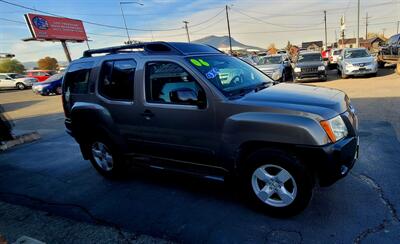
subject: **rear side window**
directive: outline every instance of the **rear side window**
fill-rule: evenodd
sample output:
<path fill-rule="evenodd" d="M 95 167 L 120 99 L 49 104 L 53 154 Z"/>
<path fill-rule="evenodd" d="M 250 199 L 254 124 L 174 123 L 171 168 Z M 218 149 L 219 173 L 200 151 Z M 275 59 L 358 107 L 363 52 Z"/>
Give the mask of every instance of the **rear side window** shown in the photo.
<path fill-rule="evenodd" d="M 84 94 L 88 93 L 88 86 L 91 68 L 92 68 L 93 62 L 86 62 L 84 63 L 80 63 L 72 64 L 69 68 L 67 73 L 66 73 L 64 81 L 66 90 L 73 94 Z"/>
<path fill-rule="evenodd" d="M 136 62 L 133 60 L 115 60 L 113 61 L 107 61 L 103 63 L 101 72 L 101 76 L 99 82 L 98 92 L 103 96 L 109 99 L 114 100 L 130 101 L 133 100 L 134 82 L 134 78 L 136 66 Z"/>

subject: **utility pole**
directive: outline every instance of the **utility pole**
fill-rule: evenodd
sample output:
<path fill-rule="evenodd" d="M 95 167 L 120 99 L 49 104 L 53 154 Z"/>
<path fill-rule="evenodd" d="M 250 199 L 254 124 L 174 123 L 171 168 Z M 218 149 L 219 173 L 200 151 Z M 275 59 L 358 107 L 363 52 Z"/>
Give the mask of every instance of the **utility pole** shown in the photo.
<path fill-rule="evenodd" d="M 189 22 L 188 21 L 184 21 L 182 22 L 186 25 L 185 26 L 187 37 L 188 43 L 190 43 L 190 38 L 189 34 L 188 25 Z"/>
<path fill-rule="evenodd" d="M 232 44 L 231 37 L 230 24 L 229 19 L 228 8 L 229 8 L 227 4 L 226 6 L 226 11 L 227 25 L 228 29 L 229 41 L 230 53 L 232 56 L 233 51 L 232 53 Z"/>
<path fill-rule="evenodd" d="M 325 31 L 325 50 L 326 50 L 328 46 L 327 39 L 327 23 L 326 10 L 324 10 L 324 17 Z"/>
<path fill-rule="evenodd" d="M 366 14 L 366 19 L 365 17 L 366 21 L 366 25 L 365 36 L 365 40 L 369 39 L 368 38 L 368 19 L 372 17 L 368 17 L 368 11 Z"/>
<path fill-rule="evenodd" d="M 360 47 L 359 37 L 361 36 L 359 35 L 360 29 L 360 0 L 358 0 L 357 17 L 358 15 L 357 20 L 357 33 L 356 46 L 359 47 Z"/>
<path fill-rule="evenodd" d="M 400 21 L 397 21 L 397 34 L 399 34 L 400 22 Z"/>

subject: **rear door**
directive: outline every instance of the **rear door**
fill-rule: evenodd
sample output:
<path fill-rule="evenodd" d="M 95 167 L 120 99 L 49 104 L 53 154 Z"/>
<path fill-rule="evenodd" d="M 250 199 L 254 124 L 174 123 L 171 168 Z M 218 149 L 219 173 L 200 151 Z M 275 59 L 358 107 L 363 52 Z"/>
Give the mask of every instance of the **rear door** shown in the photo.
<path fill-rule="evenodd" d="M 137 126 L 137 122 L 140 117 L 134 95 L 135 89 L 135 78 L 137 63 L 135 59 L 131 58 L 126 58 L 122 59 L 106 59 L 102 62 L 97 85 L 97 95 L 100 99 L 100 104 L 108 110 L 112 118 L 116 128 L 126 141 L 130 137 L 135 137 L 138 130 Z"/>
<path fill-rule="evenodd" d="M 7 75 L 0 75 L 0 87 L 5 88 L 11 88 L 15 87 L 15 83 L 13 79 Z"/>

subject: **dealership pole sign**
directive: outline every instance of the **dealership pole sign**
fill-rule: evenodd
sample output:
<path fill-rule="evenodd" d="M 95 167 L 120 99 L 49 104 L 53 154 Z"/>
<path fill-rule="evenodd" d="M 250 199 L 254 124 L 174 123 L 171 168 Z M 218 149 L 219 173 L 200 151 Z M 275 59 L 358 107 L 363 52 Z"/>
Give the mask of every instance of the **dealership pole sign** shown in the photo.
<path fill-rule="evenodd" d="M 41 15 L 29 13 L 24 15 L 27 24 L 31 34 L 33 38 L 24 39 L 24 41 L 59 41 L 61 42 L 68 60 L 68 61 L 72 61 L 67 47 L 66 42 L 83 42 L 88 40 L 82 21 L 74 19 L 59 17 Z"/>

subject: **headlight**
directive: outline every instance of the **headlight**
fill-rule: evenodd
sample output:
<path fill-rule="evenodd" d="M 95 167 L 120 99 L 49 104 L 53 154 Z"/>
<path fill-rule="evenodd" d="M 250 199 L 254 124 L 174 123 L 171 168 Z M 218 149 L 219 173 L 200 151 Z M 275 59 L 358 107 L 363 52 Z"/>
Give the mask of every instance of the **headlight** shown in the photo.
<path fill-rule="evenodd" d="M 329 120 L 319 122 L 327 134 L 329 138 L 332 142 L 335 142 L 343 138 L 348 135 L 348 131 L 346 126 L 343 120 L 340 115 L 337 116 Z"/>
<path fill-rule="evenodd" d="M 320 71 L 324 71 L 325 70 L 325 66 L 319 66 L 318 69 Z"/>
<path fill-rule="evenodd" d="M 297 67 L 295 67 L 294 70 L 294 72 L 298 73 L 301 72 L 301 68 Z"/>
<path fill-rule="evenodd" d="M 349 67 L 353 66 L 351 63 L 345 62 L 344 63 L 345 66 L 349 66 Z"/>
<path fill-rule="evenodd" d="M 273 71 L 272 78 L 275 80 L 279 80 L 281 77 L 281 71 L 278 69 L 277 69 Z"/>

